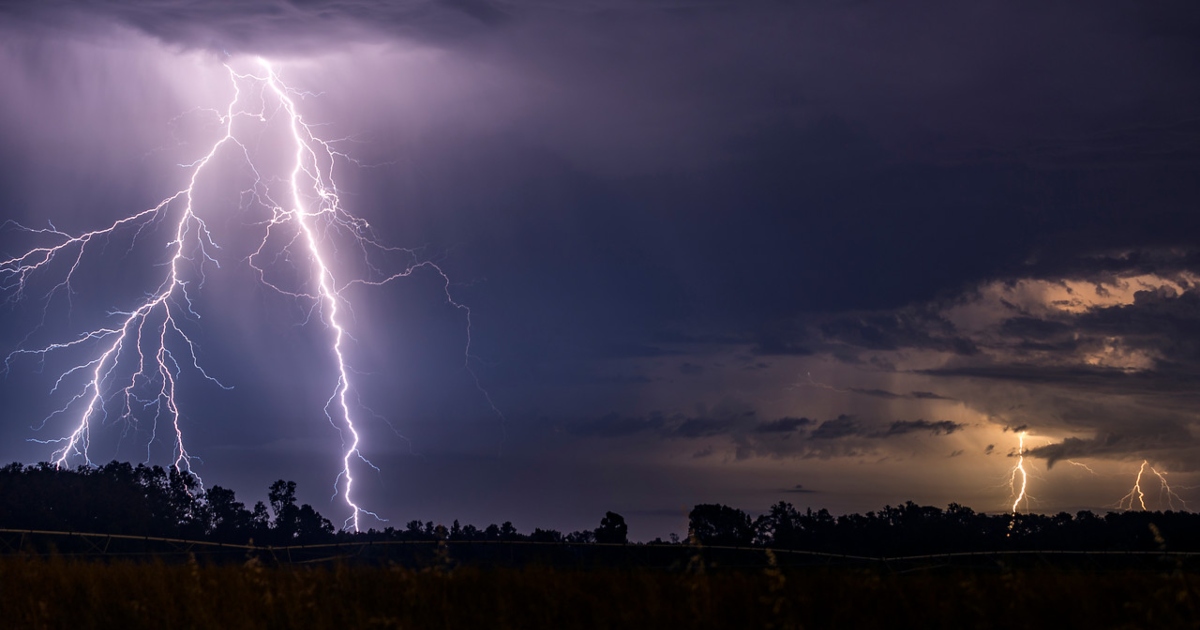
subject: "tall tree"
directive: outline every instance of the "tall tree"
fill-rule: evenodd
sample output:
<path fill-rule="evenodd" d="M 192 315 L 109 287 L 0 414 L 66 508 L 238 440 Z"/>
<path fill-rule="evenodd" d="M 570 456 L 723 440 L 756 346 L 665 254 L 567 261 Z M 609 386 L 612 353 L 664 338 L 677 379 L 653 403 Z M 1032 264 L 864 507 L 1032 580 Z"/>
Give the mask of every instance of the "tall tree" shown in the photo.
<path fill-rule="evenodd" d="M 600 523 L 600 527 L 595 530 L 595 540 L 599 543 L 622 544 L 627 543 L 627 538 L 628 528 L 624 518 L 619 514 L 609 511 L 602 519 Z"/>
<path fill-rule="evenodd" d="M 280 542 L 289 542 L 297 535 L 299 512 L 300 508 L 296 507 L 296 483 L 292 481 L 285 481 L 281 479 L 273 483 L 269 488 L 268 497 L 274 516 L 273 527 L 274 537 Z"/>
<path fill-rule="evenodd" d="M 754 536 L 754 530 L 750 517 L 743 511 L 720 504 L 701 504 L 695 506 L 689 514 L 689 536 L 695 541 L 706 545 L 729 546 L 745 546 L 752 543 Z"/>

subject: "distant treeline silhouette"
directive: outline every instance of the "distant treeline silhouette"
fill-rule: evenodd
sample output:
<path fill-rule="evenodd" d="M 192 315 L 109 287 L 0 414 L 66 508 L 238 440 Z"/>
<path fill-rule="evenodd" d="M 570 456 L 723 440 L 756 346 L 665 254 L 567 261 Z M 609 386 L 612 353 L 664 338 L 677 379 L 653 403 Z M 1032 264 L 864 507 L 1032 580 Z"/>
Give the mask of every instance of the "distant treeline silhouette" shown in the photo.
<path fill-rule="evenodd" d="M 519 533 L 511 522 L 479 528 L 454 521 L 450 526 L 412 520 L 404 527 L 355 533 L 340 531 L 308 504 L 296 506 L 295 482 L 278 480 L 268 488 L 268 505 L 260 501 L 250 508 L 237 500 L 234 491 L 216 485 L 204 490 L 192 474 L 155 466 L 114 462 L 99 467 L 59 468 L 47 463 L 30 466 L 14 463 L 0 468 L 0 529 L 63 531 L 173 538 L 227 543 L 283 546 L 339 542 L 392 541 L 511 541 L 574 544 L 628 544 L 628 528 L 622 515 L 607 511 L 596 529 L 568 533 L 538 528 L 527 534 Z M 691 509 L 687 537 L 651 541 L 658 544 L 689 544 L 716 547 L 761 547 L 877 557 L 940 553 L 1030 550 L 1093 551 L 1200 551 L 1200 515 L 1188 512 L 1112 512 L 1100 516 L 1086 510 L 1072 514 L 984 514 L 954 503 L 944 510 L 911 502 L 873 512 L 835 516 L 824 509 L 799 511 L 782 500 L 755 519 L 741 510 L 718 504 L 700 504 Z"/>

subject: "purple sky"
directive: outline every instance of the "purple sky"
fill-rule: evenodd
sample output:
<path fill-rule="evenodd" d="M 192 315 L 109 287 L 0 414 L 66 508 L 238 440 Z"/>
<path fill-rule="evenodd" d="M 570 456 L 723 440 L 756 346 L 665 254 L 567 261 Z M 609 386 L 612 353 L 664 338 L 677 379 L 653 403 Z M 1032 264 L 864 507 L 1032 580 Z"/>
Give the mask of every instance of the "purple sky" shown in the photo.
<path fill-rule="evenodd" d="M 464 368 L 465 322 L 432 274 L 347 292 L 354 306 L 349 350 L 368 456 L 381 470 L 361 469 L 361 503 L 399 526 L 411 519 L 593 529 L 607 509 L 625 515 L 637 540 L 684 532 L 690 505 L 716 501 L 754 512 L 780 500 L 836 512 L 865 511 L 907 500 L 1001 512 L 1011 503 L 1006 479 L 1024 429 L 1033 511 L 1108 509 L 1128 491 L 1143 460 L 1166 473 L 1180 495 L 1200 506 L 1197 395 L 1200 378 L 1200 116 L 1200 12 L 1186 2 L 919 2 L 540 2 L 472 0 L 361 2 L 0 2 L 0 219 L 79 234 L 154 205 L 187 184 L 187 168 L 220 133 L 214 114 L 232 95 L 225 68 L 268 56 L 297 90 L 305 119 L 356 161 L 337 165 L 342 202 L 389 246 L 414 248 L 449 274 L 453 296 L 473 309 L 471 368 L 504 416 L 499 419 Z M 342 447 L 320 408 L 333 387 L 324 326 L 255 283 L 241 258 L 251 220 L 239 206 L 247 169 L 230 159 L 203 184 L 203 207 L 222 251 L 220 268 L 197 296 L 196 332 L 204 369 L 235 389 L 225 392 L 184 371 L 179 392 L 189 447 L 206 482 L 232 487 L 253 501 L 277 478 L 296 479 L 302 499 L 339 523 L 344 508 L 330 497 Z M 75 337 L 153 290 L 162 241 L 124 238 L 90 256 L 70 298 L 44 299 L 56 282 L 48 273 L 0 311 L 0 353 Z M 54 448 L 28 441 L 69 433 L 69 417 L 41 421 L 70 397 L 50 390 L 69 357 L 39 362 L 18 355 L 1 384 L 0 461 L 40 462 Z M 96 435 L 94 460 L 145 460 L 149 425 L 112 422 Z M 16 256 L 39 242 L 12 227 L 0 231 L 0 256 Z M 1164 507 L 1156 482 L 1146 485 L 1148 508 Z M 150 447 L 153 463 L 169 462 L 169 443 Z M 273 139 L 266 133 L 253 150 L 268 157 Z"/>

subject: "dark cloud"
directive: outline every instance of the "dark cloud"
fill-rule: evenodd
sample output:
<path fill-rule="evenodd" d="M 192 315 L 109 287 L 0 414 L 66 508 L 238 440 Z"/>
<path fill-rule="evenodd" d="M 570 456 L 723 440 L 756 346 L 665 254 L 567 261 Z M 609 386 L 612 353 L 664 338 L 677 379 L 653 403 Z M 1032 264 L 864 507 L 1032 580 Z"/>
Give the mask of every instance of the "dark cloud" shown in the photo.
<path fill-rule="evenodd" d="M 892 423 L 884 433 L 875 435 L 882 437 L 887 437 L 917 432 L 927 432 L 937 435 L 950 434 L 963 429 L 965 425 L 949 421 L 930 421 L 920 419 L 912 421 L 897 421 Z"/>
<path fill-rule="evenodd" d="M 1097 458 L 1117 458 L 1122 459 L 1132 456 L 1139 457 L 1153 454 L 1160 458 L 1177 460 L 1180 454 L 1169 452 L 1194 448 L 1198 442 L 1187 429 L 1179 426 L 1157 424 L 1137 427 L 1140 431 L 1135 434 L 1108 434 L 1088 439 L 1069 437 L 1060 442 L 1026 449 L 1023 453 L 1029 456 L 1046 460 L 1047 466 L 1052 467 L 1059 461 L 1070 459 Z"/>
<path fill-rule="evenodd" d="M 973 355 L 979 351 L 972 341 L 958 334 L 950 323 L 931 313 L 912 310 L 903 310 L 891 314 L 841 318 L 826 322 L 820 328 L 825 341 L 831 341 L 868 350 L 897 350 L 903 348 L 917 348 L 943 351 L 961 355 Z"/>
<path fill-rule="evenodd" d="M 1093 290 L 1102 295 L 1110 293 L 1103 284 L 1119 280 L 1123 277 L 1156 274 L 1168 277 L 1178 277 L 1181 272 L 1194 272 L 1200 269 L 1200 250 L 1190 243 L 1181 242 L 1166 245 L 1160 237 L 1143 238 L 1117 247 L 1101 244 L 1057 250 L 1047 245 L 1038 248 L 1018 267 L 1006 270 L 1004 277 L 1014 279 L 1021 277 L 1039 279 L 1055 282 L 1065 279 L 1081 280 L 1094 284 Z M 1124 226 L 1128 231 L 1133 226 Z"/>
<path fill-rule="evenodd" d="M 879 389 L 849 388 L 848 391 L 858 394 L 887 399 L 899 399 L 904 397 L 903 395 Z"/>
<path fill-rule="evenodd" d="M 1167 285 L 1134 292 L 1132 303 L 1095 307 L 1077 313 L 1057 312 L 1047 318 L 1027 316 L 1005 319 L 992 336 L 978 341 L 989 360 L 923 371 L 930 376 L 982 379 L 1057 388 L 1100 395 L 1153 397 L 1157 406 L 1188 407 L 1196 401 L 1196 386 L 1200 381 L 1200 292 L 1193 288 L 1180 293 Z M 1121 365 L 1123 357 L 1142 357 L 1133 366 Z M 1117 365 L 1096 365 L 1098 357 L 1110 357 Z"/>
<path fill-rule="evenodd" d="M 805 418 L 785 418 L 772 423 L 766 423 L 764 427 L 775 430 L 742 432 L 732 436 L 737 460 L 759 457 L 796 459 L 854 457 L 877 451 L 883 444 L 869 435 L 868 425 L 848 415 L 842 415 L 836 418 L 817 423 Z M 796 429 L 782 431 L 800 420 L 807 420 L 798 424 Z M 815 428 L 804 430 L 816 424 Z"/>
<path fill-rule="evenodd" d="M 905 7 L 827 3 L 609 1 L 550 5 L 526 0 L 371 0 L 156 2 L 149 0 L 84 2 L 58 0 L 34 3 L 4 2 L 0 10 L 11 23 L 88 32 L 104 21 L 128 26 L 175 46 L 221 51 L 309 53 L 343 47 L 347 41 L 412 39 L 489 53 L 502 63 L 512 61 L 562 80 L 581 68 L 600 94 L 612 87 L 656 95 L 654 106 L 685 99 L 706 109 L 705 117 L 727 118 L 743 131 L 727 141 L 733 153 L 749 145 L 757 152 L 777 132 L 835 116 L 859 138 L 854 144 L 817 135 L 808 142 L 822 149 L 807 158 L 804 166 L 841 165 L 894 151 L 950 162 L 1027 163 L 1043 167 L 1183 163 L 1196 159 L 1187 139 L 1196 127 L 1183 104 L 1197 89 L 1184 79 L 1193 68 L 1185 52 L 1196 46 L 1175 24 L 1196 24 L 1195 11 L 1176 3 L 1152 17 L 1121 2 L 1083 8 L 1068 2 L 1034 4 L 988 1 L 966 9 L 929 1 Z M 1120 125 L 1113 120 L 1137 105 L 1151 120 L 1139 125 Z M 606 37 L 578 38 L 584 32 L 603 33 Z M 757 106 L 746 111 L 746 98 Z"/>
<path fill-rule="evenodd" d="M 954 398 L 937 394 L 932 392 L 920 391 L 914 391 L 909 394 L 913 399 L 930 400 L 955 400 Z"/>
<path fill-rule="evenodd" d="M 727 410 L 716 410 L 713 415 L 705 416 L 666 415 L 658 412 L 645 416 L 626 416 L 616 413 L 611 413 L 599 418 L 565 424 L 565 432 L 580 437 L 620 438 L 644 434 L 651 434 L 657 437 L 695 439 L 723 436 L 738 438 L 750 433 L 769 434 L 790 434 L 815 423 L 807 418 L 785 417 L 761 423 L 756 420 L 757 413 L 753 410 L 731 413 Z M 703 449 L 702 454 L 707 455 L 712 453 L 711 449 Z"/>
<path fill-rule="evenodd" d="M 890 400 L 908 399 L 917 400 L 954 400 L 953 398 L 944 396 L 931 392 L 915 391 L 905 394 L 874 388 L 859 388 L 851 387 L 846 390 L 852 393 Z"/>
<path fill-rule="evenodd" d="M 762 422 L 756 420 L 757 413 L 753 410 L 736 412 L 724 408 L 706 416 L 665 415 L 658 412 L 647 417 L 628 417 L 613 413 L 600 418 L 566 425 L 566 433 L 579 438 L 635 438 L 643 442 L 649 437 L 666 439 L 707 440 L 717 438 L 731 446 L 739 459 L 756 456 L 779 457 L 824 457 L 855 454 L 885 447 L 887 440 L 904 436 L 927 434 L 936 436 L 952 434 L 965 428 L 964 424 L 948 421 L 930 421 L 926 420 L 896 421 L 886 424 L 843 415 L 819 423 L 806 417 L 784 417 Z M 710 443 L 692 454 L 693 459 L 707 458 L 718 452 L 718 446 Z"/>
<path fill-rule="evenodd" d="M 797 484 L 794 486 L 781 491 L 787 493 L 793 493 L 804 494 L 815 493 L 819 491 L 807 488 L 806 488 L 801 484 Z"/>
<path fill-rule="evenodd" d="M 737 427 L 737 421 L 732 418 L 723 419 L 711 418 L 686 418 L 671 430 L 670 435 L 674 437 L 691 438 L 708 437 L 730 433 Z"/>
<path fill-rule="evenodd" d="M 754 431 L 761 433 L 790 433 L 802 427 L 811 425 L 815 421 L 802 417 L 786 417 L 756 425 Z"/>
<path fill-rule="evenodd" d="M 1200 372 L 1200 289 L 1195 288 L 1179 293 L 1171 288 L 1162 286 L 1135 292 L 1133 304 L 1093 310 L 1079 317 L 1074 325 L 1081 333 L 1097 337 L 1120 339 L 1125 348 L 1152 351 L 1159 358 L 1160 368 L 1174 372 Z"/>
<path fill-rule="evenodd" d="M 1200 379 L 1200 374 L 1185 372 L 1173 374 L 1168 379 L 1156 371 L 1136 371 L 1115 367 L 1072 366 L 1025 364 L 944 368 L 922 371 L 926 375 L 942 377 L 963 377 L 1065 387 L 1081 391 L 1102 392 L 1109 394 L 1173 393 L 1190 394 Z"/>
<path fill-rule="evenodd" d="M 313 118 L 354 139 L 372 169 L 346 168 L 346 196 L 392 245 L 429 247 L 472 312 L 469 366 L 512 422 L 510 447 L 536 449 L 534 416 L 559 429 L 563 460 L 582 453 L 612 460 L 600 477 L 625 470 L 606 450 L 638 443 L 640 458 L 696 449 L 696 468 L 719 465 L 726 441 L 740 457 L 842 457 L 886 450 L 890 444 L 964 431 L 960 422 L 889 419 L 931 417 L 949 402 L 992 423 L 1110 436 L 1031 449 L 1034 457 L 1135 457 L 1146 451 L 1187 461 L 1200 383 L 1200 297 L 1188 274 L 1200 270 L 1197 101 L 1200 13 L 1192 3 L 1066 2 L 879 3 L 463 0 L 83 1 L 1 2 L 0 208 L 41 225 L 64 208 L 84 227 L 159 199 L 182 159 L 155 160 L 170 134 L 206 86 L 183 66 L 200 56 L 212 64 L 248 52 L 276 57 L 312 94 Z M 424 449 L 494 453 L 484 434 L 498 423 L 463 364 L 461 315 L 419 305 L 445 306 L 437 281 L 390 288 L 355 306 L 356 393 Z M 295 391 L 324 391 L 323 375 L 275 379 L 277 362 L 241 343 L 206 339 L 202 347 L 221 373 L 239 379 L 237 392 L 189 410 L 189 420 L 232 437 L 248 426 L 256 439 L 302 415 Z M 25 428 L 39 402 L 19 402 L 39 384 L 12 375 L 0 393 L 15 418 L 0 443 L 23 459 L 36 459 Z M 299 349 L 292 319 L 272 318 L 244 338 L 287 337 L 289 372 L 321 355 L 317 342 Z M 839 390 L 784 397 L 785 380 L 832 363 Z M 1114 281 L 1137 285 L 1127 301 L 1083 308 L 1060 290 L 1070 281 L 1093 283 L 1097 294 L 1124 295 Z M 4 311 L 5 354 L 38 324 L 37 307 Z M 761 412 L 706 407 L 735 393 Z M 89 289 L 80 282 L 73 318 L 85 319 Z M 246 314 L 263 300 L 249 291 L 235 301 Z M 765 487 L 742 472 L 721 470 L 747 487 Z M 311 462 L 280 446 L 279 463 Z M 207 310 L 202 329 L 226 331 Z M 1023 294 L 1018 284 L 1031 278 L 1047 284 Z M 115 297 L 98 308 L 100 315 L 125 306 Z M 1176 279 L 1170 290 L 1148 277 Z M 124 154 L 112 147 L 136 136 Z"/>
<path fill-rule="evenodd" d="M 1059 321 L 1051 321 L 1029 317 L 1015 317 L 1004 321 L 1000 331 L 1002 335 L 1040 340 L 1057 338 L 1070 333 L 1074 329 L 1070 324 Z"/>
<path fill-rule="evenodd" d="M 392 2 L 324 0 L 306 1 L 271 0 L 192 2 L 155 2 L 151 0 L 80 2 L 53 0 L 34 4 L 15 2 L 0 3 L 0 12 L 13 21 L 36 24 L 44 28 L 94 32 L 106 22 L 134 28 L 172 45 L 209 50 L 252 53 L 283 52 L 293 54 L 315 47 L 326 49 L 333 47 L 339 37 L 361 42 L 365 38 L 380 41 L 398 36 L 421 37 L 460 37 L 475 28 L 502 24 L 508 14 L 487 0 L 400 0 Z"/>
<path fill-rule="evenodd" d="M 842 415 L 835 419 L 824 422 L 809 434 L 811 439 L 828 440 L 856 437 L 867 438 L 886 438 L 920 432 L 926 432 L 936 435 L 950 434 L 963 429 L 965 425 L 949 421 L 929 421 L 922 419 L 907 421 L 894 421 L 884 429 L 880 429 L 872 424 L 863 423 L 850 416 Z"/>
<path fill-rule="evenodd" d="M 852 417 L 846 415 L 842 415 L 834 419 L 824 421 L 808 436 L 815 440 L 831 440 L 855 436 L 861 434 L 862 428 L 858 422 Z"/>

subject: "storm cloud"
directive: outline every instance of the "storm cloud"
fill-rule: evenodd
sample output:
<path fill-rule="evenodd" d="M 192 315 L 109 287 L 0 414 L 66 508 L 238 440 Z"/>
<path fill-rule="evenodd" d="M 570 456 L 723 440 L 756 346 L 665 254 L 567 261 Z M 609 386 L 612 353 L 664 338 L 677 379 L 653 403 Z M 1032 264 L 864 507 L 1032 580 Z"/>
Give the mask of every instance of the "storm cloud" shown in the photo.
<path fill-rule="evenodd" d="M 448 279 L 422 274 L 384 288 L 354 286 L 351 355 L 368 452 L 381 471 L 362 487 L 389 514 L 453 520 L 457 509 L 485 509 L 538 526 L 580 530 L 608 509 L 658 515 L 649 538 L 679 526 L 661 506 L 689 500 L 755 507 L 792 493 L 827 501 L 833 510 L 873 509 L 931 484 L 927 501 L 1005 503 L 991 482 L 1010 462 L 983 453 L 1012 451 L 1024 426 L 1027 455 L 1048 465 L 1075 458 L 1116 473 L 1146 458 L 1184 472 L 1195 461 L 1200 353 L 1200 156 L 1198 11 L 1191 3 L 974 2 L 536 2 L 520 0 L 185 2 L 0 2 L 0 219 L 79 234 L 161 201 L 203 151 L 229 95 L 229 67 L 268 56 L 297 91 L 305 117 L 352 159 L 339 162 L 339 195 L 383 243 L 439 264 Z M 227 393 L 188 383 L 187 422 L 218 484 L 257 487 L 296 471 L 304 488 L 326 488 L 340 439 L 321 413 L 330 387 L 320 329 L 304 304 L 254 288 L 237 236 L 256 222 L 242 215 L 245 172 L 232 167 L 206 183 L 203 202 L 229 209 L 211 222 L 226 256 L 197 299 L 198 361 L 236 387 Z M 123 235 L 72 284 L 71 309 L 35 277 L 20 302 L 5 278 L 0 343 L 4 354 L 128 308 L 155 271 L 127 271 L 148 259 Z M 20 354 L 0 386 L 8 418 L 0 428 L 0 456 L 31 462 L 47 454 L 34 442 L 61 428 L 51 396 L 55 360 L 40 366 Z M 0 232 L 0 252 L 9 257 L 37 244 L 10 222 Z M 1087 500 L 1101 506 L 1111 489 L 1091 477 L 1066 480 L 1096 490 Z M 796 478 L 811 480 L 821 493 L 800 492 Z M 126 443 L 116 456 L 144 457 Z"/>

